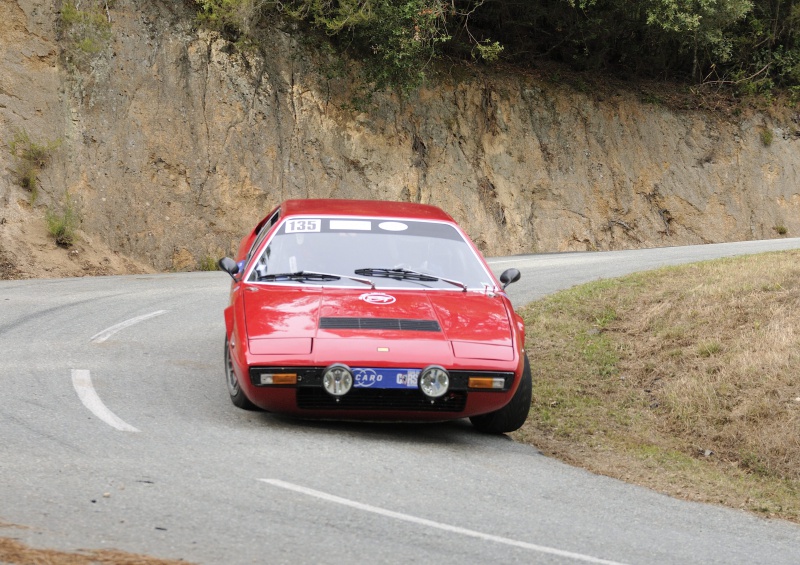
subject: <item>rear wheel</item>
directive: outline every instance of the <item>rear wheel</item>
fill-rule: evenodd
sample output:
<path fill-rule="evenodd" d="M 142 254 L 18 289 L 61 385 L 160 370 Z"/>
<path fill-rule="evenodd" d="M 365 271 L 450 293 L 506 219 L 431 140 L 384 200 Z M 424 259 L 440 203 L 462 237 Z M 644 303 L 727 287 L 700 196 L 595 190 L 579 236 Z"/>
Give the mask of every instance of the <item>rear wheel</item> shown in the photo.
<path fill-rule="evenodd" d="M 225 342 L 224 357 L 227 387 L 229 392 L 232 403 L 239 408 L 247 410 L 256 410 L 257 408 L 246 396 L 239 383 L 238 378 L 233 368 L 232 360 L 230 354 L 229 340 L 226 335 Z"/>
<path fill-rule="evenodd" d="M 517 390 L 508 404 L 499 410 L 484 415 L 469 417 L 472 423 L 480 432 L 496 434 L 512 432 L 520 428 L 525 422 L 531 407 L 532 395 L 532 378 L 527 355 L 524 359 L 524 366 L 520 384 Z"/>

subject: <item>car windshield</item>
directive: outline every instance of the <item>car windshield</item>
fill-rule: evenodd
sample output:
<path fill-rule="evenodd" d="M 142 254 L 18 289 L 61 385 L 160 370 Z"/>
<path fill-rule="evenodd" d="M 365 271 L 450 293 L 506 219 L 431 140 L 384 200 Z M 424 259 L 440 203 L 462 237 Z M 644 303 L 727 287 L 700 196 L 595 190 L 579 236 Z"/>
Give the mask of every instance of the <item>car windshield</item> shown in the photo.
<path fill-rule="evenodd" d="M 368 218 L 307 218 L 291 217 L 281 224 L 248 273 L 248 281 L 287 284 L 338 286 L 362 286 L 359 282 L 372 281 L 376 288 L 427 288 L 461 290 L 468 288 L 481 290 L 494 286 L 492 279 L 472 248 L 453 225 L 441 222 Z M 323 273 L 327 276 L 304 276 L 304 273 Z"/>

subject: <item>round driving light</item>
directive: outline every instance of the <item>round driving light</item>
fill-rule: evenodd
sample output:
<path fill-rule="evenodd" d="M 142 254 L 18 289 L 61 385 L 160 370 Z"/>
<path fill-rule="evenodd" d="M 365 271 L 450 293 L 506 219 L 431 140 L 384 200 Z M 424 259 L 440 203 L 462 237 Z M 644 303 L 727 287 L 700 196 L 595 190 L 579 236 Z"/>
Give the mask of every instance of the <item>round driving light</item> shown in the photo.
<path fill-rule="evenodd" d="M 419 389 L 429 398 L 438 398 L 444 395 L 447 391 L 449 387 L 449 374 L 445 369 L 439 366 L 430 366 L 424 369 L 419 379 Z"/>
<path fill-rule="evenodd" d="M 353 383 L 353 377 L 349 367 L 343 364 L 335 364 L 330 366 L 324 371 L 323 378 L 323 387 L 328 393 L 335 397 L 340 397 L 348 393 L 352 387 Z"/>

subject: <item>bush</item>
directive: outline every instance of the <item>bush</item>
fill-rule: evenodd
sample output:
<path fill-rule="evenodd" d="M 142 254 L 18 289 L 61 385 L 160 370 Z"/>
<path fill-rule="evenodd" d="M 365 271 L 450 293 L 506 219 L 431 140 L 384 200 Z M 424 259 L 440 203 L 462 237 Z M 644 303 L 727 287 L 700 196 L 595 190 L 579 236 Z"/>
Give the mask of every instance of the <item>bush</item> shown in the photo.
<path fill-rule="evenodd" d="M 81 2 L 74 2 L 70 0 L 62 5 L 60 14 L 63 38 L 66 42 L 65 55 L 68 61 L 80 68 L 87 66 L 92 59 L 106 48 L 112 36 L 110 19 L 107 13 L 108 3 L 95 0 L 90 0 L 81 7 Z"/>
<path fill-rule="evenodd" d="M 199 7 L 199 19 L 203 24 L 218 30 L 231 39 L 256 45 L 270 39 L 258 37 L 258 33 L 270 16 L 281 18 L 305 26 L 307 30 L 324 34 L 341 53 L 350 53 L 363 63 L 364 78 L 378 91 L 388 87 L 410 92 L 425 79 L 430 62 L 439 56 L 439 46 L 451 39 L 447 28 L 454 9 L 449 1 L 439 0 L 340 0 L 336 2 L 324 0 L 287 0 L 283 2 L 271 2 L 264 0 L 195 0 Z M 482 42 L 472 39 L 477 55 L 488 59 L 497 58 L 503 47 L 487 40 Z M 483 0 L 477 0 L 476 5 L 483 4 Z"/>
<path fill-rule="evenodd" d="M 20 185 L 31 192 L 31 204 L 35 203 L 38 196 L 38 178 L 40 171 L 46 167 L 50 160 L 53 152 L 60 145 L 61 141 L 57 140 L 41 144 L 33 141 L 26 130 L 17 130 L 8 144 L 9 150 L 15 161 L 15 167 L 13 171 Z"/>
<path fill-rule="evenodd" d="M 78 226 L 79 220 L 72 198 L 67 193 L 61 212 L 56 211 L 51 208 L 46 211 L 46 220 L 48 232 L 54 239 L 57 245 L 67 248 L 72 246 L 75 242 L 77 235 L 76 231 Z"/>
<path fill-rule="evenodd" d="M 212 256 L 206 255 L 199 261 L 198 266 L 198 271 L 216 271 L 218 268 L 217 264 L 217 260 Z"/>

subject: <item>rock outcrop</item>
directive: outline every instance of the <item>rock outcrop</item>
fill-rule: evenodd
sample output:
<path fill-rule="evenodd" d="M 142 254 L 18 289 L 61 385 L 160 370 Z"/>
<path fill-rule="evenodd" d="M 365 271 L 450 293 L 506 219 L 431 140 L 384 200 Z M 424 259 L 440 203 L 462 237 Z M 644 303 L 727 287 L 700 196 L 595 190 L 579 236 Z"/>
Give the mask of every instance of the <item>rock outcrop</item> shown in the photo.
<path fill-rule="evenodd" d="M 7 142 L 22 130 L 34 139 L 60 142 L 40 177 L 40 195 L 34 204 L 18 183 L 15 161 L 5 146 L 0 150 L 0 251 L 19 263 L 22 254 L 36 262 L 36 250 L 23 241 L 44 232 L 43 211 L 71 198 L 79 214 L 83 246 L 115 261 L 109 271 L 151 267 L 158 270 L 189 270 L 234 249 L 239 238 L 274 205 L 285 198 L 323 197 L 407 200 L 438 205 L 457 218 L 487 255 L 574 250 L 598 250 L 758 239 L 800 234 L 800 136 L 793 120 L 753 113 L 730 120 L 703 111 L 673 110 L 662 104 L 642 101 L 637 93 L 609 88 L 601 96 L 529 75 L 462 71 L 405 99 L 379 94 L 364 110 L 353 109 L 350 79 L 324 75 L 329 60 L 278 28 L 262 54 L 240 49 L 218 35 L 198 28 L 181 2 L 117 0 L 108 12 L 111 34 L 103 49 L 82 65 L 71 64 L 59 34 L 59 13 L 53 2 L 42 0 L 0 0 L 0 139 Z"/>

